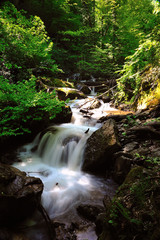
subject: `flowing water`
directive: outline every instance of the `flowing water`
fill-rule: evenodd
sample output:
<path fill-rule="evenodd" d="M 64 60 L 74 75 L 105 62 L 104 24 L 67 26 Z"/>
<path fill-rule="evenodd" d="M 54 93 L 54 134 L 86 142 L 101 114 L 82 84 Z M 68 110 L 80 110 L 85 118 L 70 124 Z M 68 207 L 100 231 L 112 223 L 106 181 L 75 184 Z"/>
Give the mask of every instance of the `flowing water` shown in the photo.
<path fill-rule="evenodd" d="M 79 111 L 79 106 L 82 105 L 84 100 L 77 100 L 70 103 L 73 113 L 72 122 L 68 124 L 63 124 L 50 127 L 45 131 L 37 136 L 33 142 L 22 147 L 19 151 L 18 155 L 21 160 L 21 162 L 14 164 L 14 166 L 28 173 L 28 175 L 40 178 L 44 184 L 44 190 L 42 196 L 42 203 L 49 215 L 51 219 L 62 222 L 66 224 L 69 224 L 75 221 L 80 222 L 79 217 L 76 211 L 76 207 L 83 203 L 94 205 L 103 205 L 102 202 L 104 195 L 113 196 L 114 192 L 113 182 L 110 180 L 105 180 L 85 173 L 80 170 L 83 163 L 83 155 L 87 138 L 102 125 L 97 124 L 97 119 L 96 117 L 98 113 L 94 113 L 91 119 L 84 118 L 82 114 Z M 97 236 L 92 229 L 88 228 L 85 232 L 77 233 L 77 239 L 80 240 L 86 239 L 91 240 L 96 240 Z M 38 237 L 34 240 L 40 240 L 38 239 L 46 240 L 46 238 L 38 235 Z M 102 114 L 102 105 L 98 110 Z"/>

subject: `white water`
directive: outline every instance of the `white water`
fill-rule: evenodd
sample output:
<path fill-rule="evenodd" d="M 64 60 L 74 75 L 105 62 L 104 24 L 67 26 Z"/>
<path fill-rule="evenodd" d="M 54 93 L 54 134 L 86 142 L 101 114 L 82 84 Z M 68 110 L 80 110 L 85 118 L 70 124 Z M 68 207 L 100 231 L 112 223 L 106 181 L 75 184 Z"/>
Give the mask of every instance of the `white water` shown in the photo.
<path fill-rule="evenodd" d="M 31 176 L 39 177 L 43 181 L 44 189 L 42 196 L 42 203 L 45 208 L 52 219 L 57 219 L 64 223 L 74 222 L 76 214 L 75 207 L 83 203 L 96 204 L 102 205 L 103 195 L 108 194 L 112 197 L 114 191 L 111 185 L 111 182 L 106 183 L 104 180 L 82 172 L 81 167 L 83 160 L 83 155 L 87 138 L 101 125 L 97 123 L 96 114 L 93 119 L 84 119 L 82 115 L 78 113 L 77 105 L 82 103 L 76 101 L 71 104 L 74 110 L 74 115 L 70 124 L 64 124 L 57 126 L 50 127 L 46 133 L 42 135 L 39 134 L 32 143 L 24 146 L 19 152 L 19 158 L 23 161 L 13 165 Z M 88 234 L 88 240 L 97 240 L 96 236 L 93 232 Z M 32 150 L 36 148 L 36 152 Z M 81 240 L 81 236 L 77 238 Z M 85 133 L 88 129 L 89 131 Z"/>

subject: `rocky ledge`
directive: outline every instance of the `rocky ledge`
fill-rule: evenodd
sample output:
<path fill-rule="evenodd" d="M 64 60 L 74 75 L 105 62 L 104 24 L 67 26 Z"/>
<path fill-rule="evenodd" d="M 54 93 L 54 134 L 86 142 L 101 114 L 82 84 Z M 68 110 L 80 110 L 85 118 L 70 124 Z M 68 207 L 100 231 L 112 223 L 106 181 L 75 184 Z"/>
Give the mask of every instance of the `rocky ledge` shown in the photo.
<path fill-rule="evenodd" d="M 118 137 L 121 147 L 121 149 L 113 153 L 110 159 L 112 168 L 111 173 L 112 178 L 119 184 L 119 187 L 116 194 L 112 200 L 105 196 L 104 201 L 105 211 L 102 217 L 98 216 L 97 219 L 97 227 L 101 230 L 98 239 L 103 240 L 160 240 L 160 234 L 159 226 L 160 218 L 160 142 L 160 105 L 155 108 L 150 110 L 140 111 L 134 114 L 112 116 L 108 116 L 105 120 L 106 121 L 111 118 L 115 120 L 118 130 Z"/>

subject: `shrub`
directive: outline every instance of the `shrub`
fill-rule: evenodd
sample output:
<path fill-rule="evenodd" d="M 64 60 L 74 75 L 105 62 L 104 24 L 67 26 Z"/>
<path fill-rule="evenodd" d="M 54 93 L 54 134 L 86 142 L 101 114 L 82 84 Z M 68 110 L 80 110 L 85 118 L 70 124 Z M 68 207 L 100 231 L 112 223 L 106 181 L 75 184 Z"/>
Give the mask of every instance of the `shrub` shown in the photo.
<path fill-rule="evenodd" d="M 58 113 L 62 111 L 62 107 L 66 104 L 62 101 L 59 101 L 56 96 L 55 92 L 51 93 L 47 93 L 43 91 L 37 92 L 36 87 L 36 79 L 33 75 L 32 78 L 27 81 L 17 82 L 15 85 L 14 83 L 10 84 L 8 80 L 1 76 L 0 79 L 0 136 L 23 135 L 26 131 L 28 134 L 31 130 L 31 126 L 33 122 L 41 121 L 45 119 L 51 120 L 55 118 Z"/>

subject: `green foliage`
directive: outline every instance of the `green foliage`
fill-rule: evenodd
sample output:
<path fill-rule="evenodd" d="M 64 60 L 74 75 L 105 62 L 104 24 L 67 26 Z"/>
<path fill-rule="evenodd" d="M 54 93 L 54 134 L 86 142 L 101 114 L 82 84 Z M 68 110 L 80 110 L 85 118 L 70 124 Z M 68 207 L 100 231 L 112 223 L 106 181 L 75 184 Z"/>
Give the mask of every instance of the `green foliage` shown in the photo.
<path fill-rule="evenodd" d="M 121 202 L 117 199 L 112 202 L 112 205 L 110 211 L 110 220 L 107 222 L 109 223 L 113 225 L 113 226 L 117 226 L 119 217 L 121 216 L 122 217 L 127 221 L 131 223 L 137 224 L 138 225 L 142 223 L 137 219 L 132 218 L 131 213 L 127 208 L 123 206 Z"/>
<path fill-rule="evenodd" d="M 55 96 L 54 92 L 50 94 L 43 91 L 37 92 L 36 87 L 36 79 L 33 75 L 33 77 L 27 81 L 19 82 L 16 84 L 10 84 L 8 80 L 0 76 L 0 136 L 15 135 L 19 135 L 25 132 L 30 132 L 30 127 L 33 121 L 40 121 L 46 118 L 50 119 L 54 119 L 57 113 L 59 113 L 64 105 L 64 102 L 60 102 Z"/>
<path fill-rule="evenodd" d="M 158 50 L 160 49 L 160 45 L 158 41 L 148 39 L 142 43 L 136 50 L 134 54 L 126 58 L 126 62 L 123 67 L 123 68 L 120 72 L 121 76 L 118 80 L 118 88 L 119 92 L 118 95 L 120 99 L 125 99 L 125 100 L 129 99 L 129 100 L 133 101 L 138 93 L 141 85 L 141 74 L 142 72 L 148 64 L 158 64 L 159 58 Z"/>
<path fill-rule="evenodd" d="M 26 13 L 23 11 L 18 11 L 11 3 L 7 2 L 0 10 L 0 31 L 1 29 L 0 38 L 0 49 L 1 61 L 0 63 L 3 70 L 3 75 L 9 75 L 15 81 L 24 79 L 29 78 L 32 72 L 37 68 L 41 73 L 45 72 L 46 73 L 55 74 L 58 70 L 58 68 L 54 61 L 52 60 L 51 53 L 53 47 L 53 43 L 47 35 L 44 24 L 41 19 L 37 16 L 26 17 Z"/>
<path fill-rule="evenodd" d="M 115 74 L 115 71 L 117 67 L 115 63 L 114 64 L 113 48 L 110 44 L 106 44 L 104 49 L 103 47 L 103 49 L 97 46 L 90 50 L 88 59 L 85 59 L 84 61 L 83 55 L 80 60 L 77 64 L 78 68 L 79 68 L 80 72 L 87 73 L 91 75 L 93 75 L 97 77 L 101 76 L 108 77 L 112 78 Z"/>
<path fill-rule="evenodd" d="M 149 163 L 150 167 L 153 167 L 151 168 L 156 167 L 158 166 L 159 168 L 160 164 L 160 157 L 156 157 L 148 156 L 141 155 L 138 153 L 135 154 L 135 155 L 137 159 L 142 160 L 143 160 L 148 163 Z"/>

